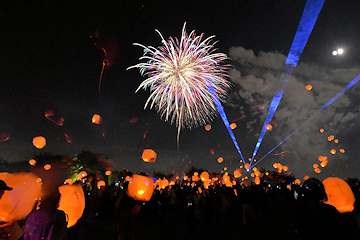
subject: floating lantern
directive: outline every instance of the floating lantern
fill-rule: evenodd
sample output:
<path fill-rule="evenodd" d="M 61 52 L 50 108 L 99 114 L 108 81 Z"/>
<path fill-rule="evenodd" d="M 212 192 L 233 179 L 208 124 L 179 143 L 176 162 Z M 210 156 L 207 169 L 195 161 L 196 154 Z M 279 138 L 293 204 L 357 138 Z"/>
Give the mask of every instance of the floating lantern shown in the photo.
<path fill-rule="evenodd" d="M 340 149 L 339 152 L 341 153 L 345 153 L 345 150 L 344 149 Z"/>
<path fill-rule="evenodd" d="M 350 187 L 346 181 L 342 179 L 334 177 L 329 177 L 324 180 L 323 183 L 328 199 L 325 203 L 329 204 L 333 206 L 341 213 L 352 212 L 354 209 L 355 197 Z"/>
<path fill-rule="evenodd" d="M 210 131 L 211 130 L 211 126 L 212 125 L 209 124 L 205 125 L 205 129 L 206 131 Z"/>
<path fill-rule="evenodd" d="M 45 170 L 47 171 L 51 169 L 51 164 L 45 164 L 44 167 Z"/>
<path fill-rule="evenodd" d="M 313 168 L 318 168 L 319 167 L 318 164 L 313 164 Z"/>
<path fill-rule="evenodd" d="M 32 160 L 29 160 L 29 164 L 33 166 L 36 166 L 34 165 L 38 162 L 34 159 L 30 159 Z"/>
<path fill-rule="evenodd" d="M 236 169 L 235 171 L 234 169 L 234 177 L 237 178 L 241 177 L 242 174 L 240 169 Z"/>
<path fill-rule="evenodd" d="M 34 146 L 39 149 L 41 149 L 45 147 L 46 145 L 46 141 L 45 137 L 41 136 L 36 136 L 38 137 L 34 137 L 33 140 L 33 146 Z"/>
<path fill-rule="evenodd" d="M 60 198 L 59 205 L 58 209 L 64 211 L 68 217 L 68 221 L 67 226 L 69 228 L 75 225 L 77 222 L 81 217 L 85 208 L 85 196 L 82 187 L 78 184 L 74 184 L 72 185 L 63 185 L 58 187 L 60 195 Z"/>
<path fill-rule="evenodd" d="M 101 124 L 102 122 L 102 117 L 98 114 L 94 114 L 92 117 L 92 123 L 95 124 Z"/>
<path fill-rule="evenodd" d="M 219 157 L 217 161 L 219 162 L 217 163 L 222 163 L 223 162 L 223 158 L 221 157 Z"/>
<path fill-rule="evenodd" d="M 245 164 L 245 169 L 248 169 L 246 170 L 250 169 L 250 164 L 248 163 Z"/>
<path fill-rule="evenodd" d="M 204 182 L 208 180 L 209 178 L 209 173 L 205 171 L 201 173 L 200 176 L 201 181 Z"/>
<path fill-rule="evenodd" d="M 321 173 L 321 169 L 317 168 L 314 168 L 315 173 Z"/>
<path fill-rule="evenodd" d="M 338 139 L 334 139 L 334 143 L 339 143 L 339 140 Z"/>
<path fill-rule="evenodd" d="M 305 89 L 309 91 L 312 90 L 312 85 L 308 84 L 308 86 L 307 84 L 305 88 L 307 88 Z"/>
<path fill-rule="evenodd" d="M 230 126 L 231 129 L 235 129 L 237 126 L 237 124 L 235 123 L 231 123 Z"/>
<path fill-rule="evenodd" d="M 260 183 L 260 177 L 255 177 L 254 181 L 256 185 L 259 185 Z"/>
<path fill-rule="evenodd" d="M 330 141 L 334 140 L 334 136 L 333 135 L 329 135 L 331 136 L 328 136 L 327 140 L 328 138 L 328 141 Z"/>
<path fill-rule="evenodd" d="M 311 177 L 307 175 L 304 176 L 304 181 L 305 181 Z"/>
<path fill-rule="evenodd" d="M 283 166 L 283 171 L 288 171 L 288 169 L 289 171 L 288 166 Z"/>
<path fill-rule="evenodd" d="M 324 129 L 322 127 L 320 130 L 320 133 L 324 133 Z"/>
<path fill-rule="evenodd" d="M 199 176 L 195 175 L 192 176 L 192 181 L 195 182 L 200 181 L 200 180 Z"/>
<path fill-rule="evenodd" d="M 153 194 L 154 190 L 154 183 L 153 179 L 148 177 L 136 174 L 134 174 L 129 182 L 127 192 L 126 192 L 128 196 L 132 197 L 136 200 L 146 202 L 148 202 L 151 198 Z M 163 179 L 167 181 L 167 185 L 169 185 L 169 182 L 165 179 Z M 163 184 L 163 180 L 162 179 L 161 184 L 162 185 Z"/>
<path fill-rule="evenodd" d="M 334 155 L 335 153 L 336 155 L 336 150 L 335 149 L 331 149 L 330 152 L 330 153 Z"/>
<path fill-rule="evenodd" d="M 269 124 L 267 125 L 266 126 L 266 130 L 269 130 L 267 131 L 272 130 L 272 126 L 273 125 Z"/>
<path fill-rule="evenodd" d="M 142 154 L 142 158 L 144 162 L 155 162 L 157 157 L 157 153 L 154 150 L 150 149 L 145 149 Z"/>
<path fill-rule="evenodd" d="M 106 176 L 110 176 L 112 172 L 109 170 L 108 169 L 105 173 Z"/>
<path fill-rule="evenodd" d="M 160 188 L 165 189 L 168 185 L 169 187 L 169 181 L 166 179 L 162 179 L 160 183 Z"/>
<path fill-rule="evenodd" d="M 295 184 L 300 185 L 301 184 L 301 180 L 300 179 L 296 179 L 294 182 Z"/>

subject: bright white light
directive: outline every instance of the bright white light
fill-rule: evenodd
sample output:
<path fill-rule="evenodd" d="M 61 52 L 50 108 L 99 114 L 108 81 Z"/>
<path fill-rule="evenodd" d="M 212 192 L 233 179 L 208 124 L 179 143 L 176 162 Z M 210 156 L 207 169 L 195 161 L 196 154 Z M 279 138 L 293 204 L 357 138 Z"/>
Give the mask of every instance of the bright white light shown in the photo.
<path fill-rule="evenodd" d="M 339 53 L 338 52 L 334 50 L 332 53 L 333 56 L 335 56 Z"/>
<path fill-rule="evenodd" d="M 337 51 L 338 54 L 343 54 L 344 50 L 343 52 L 343 49 L 339 48 Z"/>

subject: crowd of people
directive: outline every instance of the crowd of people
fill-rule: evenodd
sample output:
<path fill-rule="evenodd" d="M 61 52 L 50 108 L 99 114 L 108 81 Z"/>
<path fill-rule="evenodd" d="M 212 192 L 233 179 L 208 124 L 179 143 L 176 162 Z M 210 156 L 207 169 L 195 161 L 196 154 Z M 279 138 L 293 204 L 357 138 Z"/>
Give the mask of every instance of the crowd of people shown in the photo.
<path fill-rule="evenodd" d="M 54 239 L 93 239 L 86 232 L 93 228 L 94 220 L 114 219 L 114 230 L 116 234 L 113 239 L 123 240 L 144 239 L 224 239 L 231 236 L 242 240 L 242 235 L 254 228 L 259 232 L 246 239 L 260 239 L 265 236 L 269 239 L 279 239 L 284 236 L 290 239 L 360 239 L 360 228 L 358 199 L 355 203 L 355 209 L 351 212 L 341 213 L 333 206 L 325 203 L 327 196 L 322 182 L 314 178 L 309 178 L 301 186 L 295 185 L 291 190 L 282 184 L 273 186 L 269 184 L 253 185 L 236 184 L 232 188 L 221 184 L 216 184 L 206 189 L 201 183 L 190 186 L 181 182 L 162 188 L 156 188 L 149 202 L 141 202 L 134 199 L 127 194 L 128 182 L 97 188 L 95 182 L 78 182 L 83 186 L 86 202 L 85 210 L 82 217 L 75 226 L 66 229 L 66 216 L 64 212 L 56 209 L 60 198 L 59 192 L 55 188 L 35 206 L 23 223 L 13 222 L 0 223 L 0 239 L 16 240 L 21 239 L 27 240 Z M 0 197 L 6 192 L 13 189 L 4 182 L 0 180 Z M 284 233 L 269 228 L 278 225 L 283 225 Z M 359 192 L 353 192 L 358 198 Z M 110 239 L 108 236 L 102 239 Z"/>

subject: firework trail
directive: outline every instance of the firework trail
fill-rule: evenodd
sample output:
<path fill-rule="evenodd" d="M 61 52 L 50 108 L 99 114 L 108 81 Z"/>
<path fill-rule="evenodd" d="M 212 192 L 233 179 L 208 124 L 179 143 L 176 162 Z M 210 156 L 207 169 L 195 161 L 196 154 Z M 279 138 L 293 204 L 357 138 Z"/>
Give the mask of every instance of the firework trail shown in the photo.
<path fill-rule="evenodd" d="M 127 69 L 139 68 L 141 75 L 148 77 L 139 86 L 136 92 L 143 88 L 145 91 L 148 87 L 151 93 L 145 104 L 144 109 L 148 106 L 152 109 L 154 107 L 163 119 L 171 122 L 171 124 L 175 123 L 178 129 L 178 145 L 179 143 L 179 135 L 182 128 L 191 128 L 205 125 L 211 122 L 218 114 L 217 106 L 213 99 L 215 97 L 224 102 L 227 96 L 227 92 L 230 88 L 230 82 L 226 80 L 228 76 L 226 72 L 229 66 L 220 64 L 228 58 L 224 53 L 215 53 L 214 43 L 212 40 L 214 36 L 211 36 L 203 40 L 203 34 L 196 36 L 194 30 L 188 35 L 185 29 L 186 22 L 183 27 L 180 41 L 176 38 L 170 37 L 167 42 L 158 30 L 155 31 L 160 35 L 163 46 L 156 48 L 149 46 L 147 47 L 137 43 L 133 44 L 144 48 L 144 55 L 138 60 L 146 60 L 147 62 L 139 63 Z M 208 91 L 210 87 L 212 91 Z"/>

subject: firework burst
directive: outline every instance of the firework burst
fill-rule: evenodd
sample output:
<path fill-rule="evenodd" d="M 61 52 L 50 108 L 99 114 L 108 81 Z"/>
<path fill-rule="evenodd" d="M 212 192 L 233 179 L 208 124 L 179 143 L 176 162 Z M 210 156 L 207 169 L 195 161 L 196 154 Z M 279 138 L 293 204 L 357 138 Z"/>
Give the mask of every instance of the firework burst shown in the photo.
<path fill-rule="evenodd" d="M 219 64 L 228 58 L 224 53 L 214 53 L 215 49 L 212 40 L 213 36 L 203 40 L 203 34 L 196 36 L 194 31 L 187 35 L 184 24 L 180 41 L 176 38 L 170 38 L 166 42 L 158 30 L 156 30 L 161 37 L 163 46 L 156 48 L 150 46 L 146 47 L 137 43 L 133 44 L 144 48 L 144 54 L 139 60 L 147 60 L 147 62 L 137 64 L 128 68 L 139 68 L 142 75 L 148 77 L 139 86 L 137 90 L 150 88 L 151 93 L 145 104 L 144 109 L 149 105 L 151 110 L 154 106 L 157 111 L 165 121 L 170 121 L 172 125 L 174 122 L 179 130 L 185 127 L 190 128 L 204 125 L 212 121 L 217 114 L 217 109 L 212 98 L 214 94 L 209 91 L 209 88 L 213 89 L 221 101 L 225 100 L 227 96 L 227 91 L 230 87 L 230 83 L 225 78 L 229 76 L 226 73 L 227 65 Z"/>

